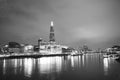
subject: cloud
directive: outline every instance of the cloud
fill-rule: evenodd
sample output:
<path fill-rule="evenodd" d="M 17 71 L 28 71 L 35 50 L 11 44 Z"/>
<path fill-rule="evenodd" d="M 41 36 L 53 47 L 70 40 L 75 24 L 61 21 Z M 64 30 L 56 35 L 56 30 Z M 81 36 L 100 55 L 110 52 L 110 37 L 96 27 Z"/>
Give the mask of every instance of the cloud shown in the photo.
<path fill-rule="evenodd" d="M 29 42 L 34 43 L 38 40 L 37 39 L 41 37 L 47 40 L 48 40 L 49 36 L 50 20 L 53 20 L 55 23 L 54 30 L 55 28 L 55 34 L 57 42 L 60 42 L 65 44 L 69 44 L 73 45 L 73 43 L 75 44 L 80 41 L 80 43 L 86 42 L 86 43 L 91 44 L 91 42 L 95 44 L 99 44 L 103 43 L 103 45 L 105 46 L 109 44 L 104 44 L 106 42 L 111 42 L 111 46 L 112 44 L 112 40 L 115 39 L 119 39 L 120 35 L 119 37 L 120 31 L 119 33 L 120 26 L 119 28 L 120 22 L 120 11 L 119 0 L 70 0 L 16 0 L 0 0 L 0 37 L 2 37 L 1 43 L 3 40 L 9 41 L 8 38 L 11 38 L 11 40 L 18 39 L 19 36 L 19 41 L 26 41 L 24 42 L 31 41 Z M 3 35 L 1 34 L 6 34 L 7 32 L 7 35 Z"/>

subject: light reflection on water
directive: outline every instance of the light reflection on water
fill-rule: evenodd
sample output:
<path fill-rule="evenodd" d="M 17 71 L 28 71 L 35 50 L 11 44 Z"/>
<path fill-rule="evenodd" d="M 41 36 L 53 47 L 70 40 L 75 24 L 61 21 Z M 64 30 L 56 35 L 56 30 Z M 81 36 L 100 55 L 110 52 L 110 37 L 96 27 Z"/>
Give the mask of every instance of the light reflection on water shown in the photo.
<path fill-rule="evenodd" d="M 87 71 L 88 72 L 93 72 L 91 73 L 96 74 L 96 72 L 99 72 L 97 73 L 101 74 L 103 70 L 103 74 L 105 75 L 109 75 L 109 70 L 111 65 L 110 65 L 113 60 L 106 58 L 102 58 L 100 55 L 96 54 L 95 55 L 89 54 L 91 55 L 75 56 L 67 56 L 59 57 L 61 56 L 53 57 L 43 57 L 34 59 L 34 58 L 15 59 L 6 59 L 2 60 L 2 64 L 3 72 L 2 70 L 3 75 L 8 75 L 6 74 L 10 73 L 14 75 L 14 74 L 16 75 L 21 74 L 25 76 L 30 78 L 31 77 L 35 74 L 41 75 L 42 73 L 42 75 L 46 74 L 49 75 L 55 73 L 59 73 L 59 74 L 66 71 L 73 70 L 85 71 L 86 72 L 77 72 L 80 74 L 84 73 L 84 74 L 88 75 Z M 95 70 L 99 70 L 98 71 L 94 72 L 96 71 Z"/>
<path fill-rule="evenodd" d="M 3 63 L 3 74 L 6 74 L 6 60 L 4 58 Z"/>
<path fill-rule="evenodd" d="M 26 76 L 30 77 L 32 73 L 34 64 L 34 59 L 29 59 L 31 58 L 27 59 L 28 58 L 24 59 L 24 72 L 25 76 Z"/>
<path fill-rule="evenodd" d="M 76 68 L 80 68 L 84 67 L 84 56 L 71 56 L 71 66 L 73 69 Z"/>
<path fill-rule="evenodd" d="M 108 75 L 109 62 L 108 60 L 110 60 L 108 58 L 104 58 L 103 60 L 104 68 L 104 74 L 107 75 Z"/>
<path fill-rule="evenodd" d="M 108 58 L 104 58 L 103 61 L 104 71 L 104 75 L 106 75 L 106 77 L 109 73 L 109 71 L 112 65 L 114 65 L 114 63 L 116 63 L 114 59 Z"/>
<path fill-rule="evenodd" d="M 38 64 L 39 73 L 50 73 L 56 71 L 56 72 L 60 72 L 62 67 L 62 57 L 45 57 L 37 59 L 38 61 L 37 65 Z"/>

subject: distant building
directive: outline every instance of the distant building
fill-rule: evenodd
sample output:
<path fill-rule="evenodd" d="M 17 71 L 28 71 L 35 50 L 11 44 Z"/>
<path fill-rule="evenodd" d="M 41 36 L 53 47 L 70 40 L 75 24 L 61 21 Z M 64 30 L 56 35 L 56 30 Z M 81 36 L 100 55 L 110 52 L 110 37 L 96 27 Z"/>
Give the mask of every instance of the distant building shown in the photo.
<path fill-rule="evenodd" d="M 115 45 L 111 48 L 113 48 L 113 50 L 118 51 L 120 51 L 120 46 L 119 45 Z"/>
<path fill-rule="evenodd" d="M 55 37 L 53 25 L 53 21 L 51 21 L 50 31 L 49 42 L 55 42 Z"/>
<path fill-rule="evenodd" d="M 72 52 L 73 49 L 69 48 L 62 48 L 62 53 L 71 52 Z"/>
<path fill-rule="evenodd" d="M 9 53 L 8 52 L 8 44 L 4 44 L 6 45 L 1 46 L 1 50 L 3 54 Z"/>
<path fill-rule="evenodd" d="M 24 53 L 34 52 L 34 46 L 29 44 L 28 44 L 24 46 Z"/>
<path fill-rule="evenodd" d="M 49 41 L 48 42 L 42 39 L 43 38 L 38 39 L 38 46 L 34 46 L 34 51 L 37 51 L 41 53 L 42 54 L 62 54 L 64 52 L 73 52 L 71 50 L 73 49 L 70 49 L 66 46 L 56 44 L 55 39 L 55 35 L 53 25 L 54 27 L 53 22 L 54 21 L 51 21 L 50 30 Z"/>
<path fill-rule="evenodd" d="M 108 53 L 112 53 L 113 52 L 113 48 L 107 48 L 104 50 Z"/>
<path fill-rule="evenodd" d="M 34 51 L 35 52 L 39 52 L 39 48 L 38 45 L 34 45 L 33 49 Z"/>
<path fill-rule="evenodd" d="M 50 44 L 41 38 L 38 40 L 38 46 L 35 46 L 34 50 L 35 49 L 39 49 L 39 51 L 44 50 L 46 50 L 48 45 Z"/>
<path fill-rule="evenodd" d="M 3 49 L 3 48 L 0 44 L 0 54 L 4 52 Z"/>
<path fill-rule="evenodd" d="M 19 43 L 15 42 L 9 42 L 8 45 L 8 52 L 11 53 L 20 53 L 21 49 L 21 45 Z"/>
<path fill-rule="evenodd" d="M 55 44 L 56 43 L 55 40 L 55 35 L 53 25 L 54 27 L 53 21 L 51 21 L 50 31 L 49 40 L 50 45 L 51 44 Z"/>

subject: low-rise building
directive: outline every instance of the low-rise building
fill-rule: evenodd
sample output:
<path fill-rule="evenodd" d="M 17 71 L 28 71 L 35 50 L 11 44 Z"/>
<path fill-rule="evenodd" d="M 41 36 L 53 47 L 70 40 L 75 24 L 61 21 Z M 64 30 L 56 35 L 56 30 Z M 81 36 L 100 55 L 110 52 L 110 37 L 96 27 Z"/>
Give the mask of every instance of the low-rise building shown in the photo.
<path fill-rule="evenodd" d="M 21 49 L 21 45 L 19 43 L 15 42 L 9 42 L 8 45 L 8 52 L 11 53 L 20 53 Z"/>
<path fill-rule="evenodd" d="M 28 44 L 24 46 L 24 53 L 34 52 L 34 46 L 29 44 Z"/>

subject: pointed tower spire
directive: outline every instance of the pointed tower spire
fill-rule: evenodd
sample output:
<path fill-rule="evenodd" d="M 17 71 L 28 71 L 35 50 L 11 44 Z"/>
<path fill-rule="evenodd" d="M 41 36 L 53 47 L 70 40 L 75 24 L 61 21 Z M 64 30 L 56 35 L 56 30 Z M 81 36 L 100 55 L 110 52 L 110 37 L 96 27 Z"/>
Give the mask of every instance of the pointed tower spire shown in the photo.
<path fill-rule="evenodd" d="M 53 21 L 51 21 L 50 29 L 50 33 L 49 40 L 51 42 L 55 42 L 55 37 L 54 30 L 53 25 L 54 27 Z"/>

